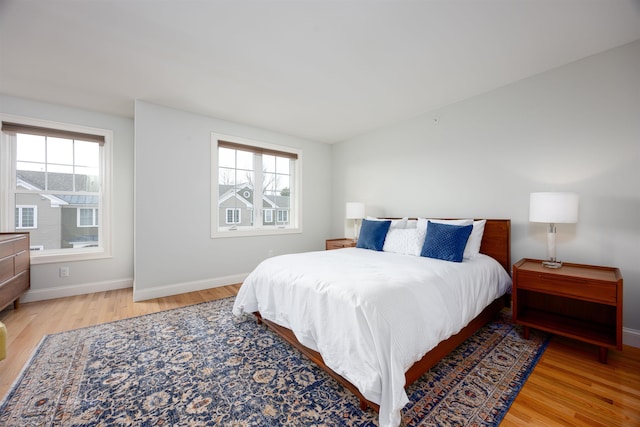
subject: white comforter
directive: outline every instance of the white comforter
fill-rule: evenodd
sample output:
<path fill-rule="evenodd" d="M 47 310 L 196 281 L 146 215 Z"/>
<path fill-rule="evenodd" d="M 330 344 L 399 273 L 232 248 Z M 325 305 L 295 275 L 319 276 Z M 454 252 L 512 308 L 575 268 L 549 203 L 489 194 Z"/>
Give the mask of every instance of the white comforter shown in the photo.
<path fill-rule="evenodd" d="M 284 255 L 265 260 L 246 278 L 236 298 L 233 309 L 235 316 L 259 311 L 263 317 L 292 330 L 301 343 L 321 354 L 327 366 L 354 384 L 365 398 L 380 405 L 379 422 L 382 427 L 400 425 L 400 411 L 408 401 L 404 388 L 406 370 L 441 341 L 456 333 L 496 298 L 504 294 L 511 287 L 511 278 L 497 261 L 483 254 L 459 264 L 422 257 L 352 248 L 338 250 Z"/>

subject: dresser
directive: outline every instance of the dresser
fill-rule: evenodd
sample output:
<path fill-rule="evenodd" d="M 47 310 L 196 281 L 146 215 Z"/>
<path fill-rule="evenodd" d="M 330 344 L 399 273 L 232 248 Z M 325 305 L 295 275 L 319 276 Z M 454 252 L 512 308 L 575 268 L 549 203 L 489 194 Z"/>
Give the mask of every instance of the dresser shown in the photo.
<path fill-rule="evenodd" d="M 19 307 L 19 298 L 30 288 L 30 242 L 28 233 L 0 233 L 0 311 L 13 302 L 15 310 Z"/>

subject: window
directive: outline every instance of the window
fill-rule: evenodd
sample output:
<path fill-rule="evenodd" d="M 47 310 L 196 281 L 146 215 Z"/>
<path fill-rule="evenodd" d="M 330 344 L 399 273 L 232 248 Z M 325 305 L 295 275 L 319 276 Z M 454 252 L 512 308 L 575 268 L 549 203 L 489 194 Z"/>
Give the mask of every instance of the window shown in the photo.
<path fill-rule="evenodd" d="M 272 223 L 273 221 L 273 209 L 265 209 L 264 212 L 264 223 Z"/>
<path fill-rule="evenodd" d="M 77 208 L 77 227 L 98 227 L 98 208 Z"/>
<path fill-rule="evenodd" d="M 301 187 L 300 182 L 301 154 L 299 150 L 231 136 L 212 134 L 212 238 L 222 237 L 290 233 L 301 232 L 300 203 Z"/>
<path fill-rule="evenodd" d="M 6 231 L 29 228 L 31 245 L 36 253 L 32 257 L 32 263 L 55 262 L 97 258 L 110 256 L 110 176 L 112 131 L 6 115 L 0 115 L 2 125 L 0 143 L 0 209 L 3 214 L 0 229 Z M 15 211 L 15 223 L 10 223 L 4 219 L 11 210 Z"/>
<path fill-rule="evenodd" d="M 15 222 L 15 229 L 33 229 L 37 228 L 37 206 L 16 206 L 15 213 L 16 213 Z"/>
<path fill-rule="evenodd" d="M 226 211 L 226 223 L 229 224 L 237 224 L 241 223 L 241 210 L 236 208 L 227 208 Z"/>
<path fill-rule="evenodd" d="M 277 213 L 277 222 L 280 223 L 288 223 L 288 211 L 286 210 L 278 210 Z"/>

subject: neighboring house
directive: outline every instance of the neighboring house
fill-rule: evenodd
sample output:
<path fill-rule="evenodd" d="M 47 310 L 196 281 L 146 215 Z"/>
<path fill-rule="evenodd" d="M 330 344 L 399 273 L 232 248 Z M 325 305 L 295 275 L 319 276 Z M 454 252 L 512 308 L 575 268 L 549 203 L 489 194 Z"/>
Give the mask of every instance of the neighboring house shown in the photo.
<path fill-rule="evenodd" d="M 255 207 L 253 199 L 254 194 L 252 185 L 247 183 L 238 186 L 228 185 L 219 185 L 219 227 L 250 226 L 254 224 L 254 213 Z M 290 197 L 286 195 L 264 195 L 259 207 L 262 211 L 262 217 L 263 225 L 289 225 Z"/>
<path fill-rule="evenodd" d="M 30 235 L 31 249 L 36 250 L 90 247 L 97 246 L 99 241 L 99 227 L 98 196 L 89 195 L 43 194 L 29 194 L 16 194 L 16 231 L 28 231 Z M 42 175 L 37 172 L 21 171 L 17 178 L 17 188 L 35 191 L 41 190 L 43 185 Z"/>

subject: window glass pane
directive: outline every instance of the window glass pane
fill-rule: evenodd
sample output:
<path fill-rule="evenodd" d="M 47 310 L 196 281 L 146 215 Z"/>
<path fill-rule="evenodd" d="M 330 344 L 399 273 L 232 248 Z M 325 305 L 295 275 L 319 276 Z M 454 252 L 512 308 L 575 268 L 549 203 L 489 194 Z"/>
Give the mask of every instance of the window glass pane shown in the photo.
<path fill-rule="evenodd" d="M 239 186 L 247 185 L 252 188 L 255 180 L 255 173 L 252 171 L 238 171 L 237 180 L 238 187 Z"/>
<path fill-rule="evenodd" d="M 24 134 L 17 134 L 17 162 L 30 162 L 43 163 L 46 161 L 45 154 L 45 137 L 41 136 Z"/>
<path fill-rule="evenodd" d="M 99 191 L 99 168 L 83 167 L 75 167 L 75 191 L 95 192 Z"/>
<path fill-rule="evenodd" d="M 73 191 L 73 166 L 53 165 L 49 164 L 46 180 L 46 190 L 63 191 Z"/>
<path fill-rule="evenodd" d="M 277 179 L 275 174 L 271 173 L 264 173 L 263 176 L 264 177 L 263 186 L 266 195 L 272 195 L 276 194 L 277 187 L 276 182 Z"/>
<path fill-rule="evenodd" d="M 225 148 L 218 148 L 218 161 L 219 167 L 234 168 L 236 164 L 235 157 L 236 150 Z"/>
<path fill-rule="evenodd" d="M 17 178 L 16 183 L 18 189 L 25 189 L 25 183 L 27 187 L 34 185 L 38 188 L 45 189 L 45 173 L 46 167 L 45 158 L 45 137 L 32 135 L 21 134 L 17 134 L 16 142 L 17 154 L 17 162 L 16 166 Z"/>
<path fill-rule="evenodd" d="M 276 168 L 275 172 L 279 174 L 284 174 L 289 175 L 290 171 L 290 159 L 282 157 L 277 157 L 276 160 Z"/>
<path fill-rule="evenodd" d="M 250 152 L 237 150 L 237 169 L 252 170 L 254 169 L 254 154 Z"/>
<path fill-rule="evenodd" d="M 276 183 L 277 185 L 277 190 L 278 194 L 283 195 L 282 193 L 285 191 L 288 192 L 290 188 L 290 183 L 289 176 L 287 175 L 279 175 L 278 174 Z"/>
<path fill-rule="evenodd" d="M 76 140 L 74 143 L 74 164 L 77 166 L 88 167 L 98 171 L 100 158 L 99 155 L 99 145 L 96 143 Z"/>
<path fill-rule="evenodd" d="M 74 161 L 73 154 L 73 140 L 69 139 L 47 137 L 47 163 L 51 164 L 72 165 Z"/>
<path fill-rule="evenodd" d="M 263 155 L 262 158 L 263 165 L 263 169 L 265 172 L 274 173 L 276 172 L 276 157 L 272 155 Z"/>
<path fill-rule="evenodd" d="M 98 229 L 98 209 L 93 207 L 72 209 L 67 207 L 62 209 L 63 219 L 63 223 L 67 226 L 68 230 L 63 229 L 62 236 L 62 247 L 72 247 L 76 248 L 81 247 L 94 247 L 99 245 Z M 91 203 L 92 199 L 88 197 L 82 199 L 80 195 L 77 200 L 80 203 Z M 76 220 L 77 227 L 69 227 L 69 221 Z M 76 216 L 73 217 L 74 210 Z"/>
<path fill-rule="evenodd" d="M 220 186 L 236 185 L 236 170 L 228 168 L 219 168 L 219 174 L 218 181 Z"/>

